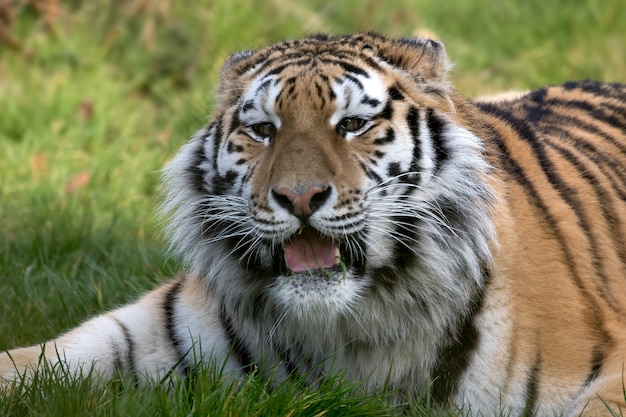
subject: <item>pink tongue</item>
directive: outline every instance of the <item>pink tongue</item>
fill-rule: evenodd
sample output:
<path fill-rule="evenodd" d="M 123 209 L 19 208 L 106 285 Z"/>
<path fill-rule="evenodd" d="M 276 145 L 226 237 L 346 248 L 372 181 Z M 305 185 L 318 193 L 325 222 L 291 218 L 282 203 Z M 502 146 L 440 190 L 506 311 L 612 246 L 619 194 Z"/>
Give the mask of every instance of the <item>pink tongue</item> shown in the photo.
<path fill-rule="evenodd" d="M 321 268 L 332 268 L 336 263 L 336 253 L 337 245 L 331 239 L 323 238 L 313 229 L 305 229 L 302 233 L 293 237 L 284 247 L 284 251 L 285 259 L 288 269 L 293 272 L 301 272 L 313 270 Z"/>

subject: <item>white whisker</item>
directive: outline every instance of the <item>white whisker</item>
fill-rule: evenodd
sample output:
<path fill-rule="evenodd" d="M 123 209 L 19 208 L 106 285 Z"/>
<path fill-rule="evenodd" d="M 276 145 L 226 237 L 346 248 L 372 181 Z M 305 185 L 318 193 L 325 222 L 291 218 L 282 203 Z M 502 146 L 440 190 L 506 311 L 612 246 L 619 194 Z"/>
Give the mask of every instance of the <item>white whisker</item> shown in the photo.
<path fill-rule="evenodd" d="M 269 332 L 268 331 L 267 341 L 270 345 L 274 335 L 275 334 L 287 315 L 288 311 L 283 311 L 279 317 L 275 322 Z"/>

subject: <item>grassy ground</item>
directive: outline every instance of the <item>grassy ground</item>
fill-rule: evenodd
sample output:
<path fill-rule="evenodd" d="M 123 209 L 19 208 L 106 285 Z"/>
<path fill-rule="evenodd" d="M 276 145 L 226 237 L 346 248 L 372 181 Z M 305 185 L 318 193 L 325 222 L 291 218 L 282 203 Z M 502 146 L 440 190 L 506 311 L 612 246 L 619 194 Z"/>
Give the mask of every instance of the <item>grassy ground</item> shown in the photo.
<path fill-rule="evenodd" d="M 626 8 L 621 0 L 529 0 L 521 3 L 497 0 L 430 2 L 425 0 L 309 1 L 284 0 L 142 1 L 66 1 L 49 27 L 39 15 L 18 1 L 12 35 L 22 43 L 20 50 L 0 46 L 0 292 L 0 350 L 43 341 L 97 313 L 130 300 L 177 271 L 176 262 L 166 257 L 154 208 L 158 198 L 158 171 L 190 134 L 206 120 L 221 62 L 231 52 L 259 47 L 271 41 L 316 32 L 341 33 L 372 29 L 396 36 L 433 32 L 445 43 L 455 67 L 452 77 L 460 90 L 469 95 L 484 94 L 512 88 L 524 89 L 571 79 L 589 78 L 626 82 Z M 429 414 L 417 406 L 397 410 L 378 397 L 345 396 L 352 388 L 343 384 L 313 392 L 293 385 L 270 394 L 264 384 L 254 380 L 241 389 L 215 389 L 218 385 L 210 375 L 199 375 L 206 383 L 191 387 L 181 383 L 173 389 L 122 387 L 118 383 L 96 388 L 85 382 L 51 383 L 43 378 L 34 388 L 20 390 L 0 399 L 0 415 L 270 415 L 369 414 Z"/>

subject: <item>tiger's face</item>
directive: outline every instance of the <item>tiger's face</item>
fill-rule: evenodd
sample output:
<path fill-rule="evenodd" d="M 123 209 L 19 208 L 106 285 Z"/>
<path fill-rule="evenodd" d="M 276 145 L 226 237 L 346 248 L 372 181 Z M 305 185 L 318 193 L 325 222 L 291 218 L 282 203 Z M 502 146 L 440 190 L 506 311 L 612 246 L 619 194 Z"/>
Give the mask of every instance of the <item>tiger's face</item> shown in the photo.
<path fill-rule="evenodd" d="M 473 210 L 487 198 L 488 191 L 468 188 L 486 169 L 476 137 L 456 121 L 445 77 L 446 58 L 441 44 L 427 40 L 390 41 L 373 35 L 345 38 L 317 38 L 281 43 L 260 51 L 235 55 L 225 64 L 218 92 L 219 103 L 214 121 L 188 144 L 170 166 L 170 206 L 177 206 L 172 229 L 175 243 L 199 270 L 214 270 L 225 263 L 242 272 L 226 278 L 209 272 L 209 280 L 222 294 L 241 292 L 242 282 L 254 297 L 263 294 L 264 300 L 295 311 L 346 310 L 380 286 L 388 286 L 412 270 L 429 270 L 429 253 L 441 253 L 435 245 L 444 245 L 448 235 L 457 233 L 454 222 L 473 224 L 463 217 L 463 203 Z M 480 262 L 463 253 L 451 253 L 450 265 L 474 272 Z M 453 285 L 464 292 L 466 283 Z M 486 242 L 477 242 L 484 252 Z"/>

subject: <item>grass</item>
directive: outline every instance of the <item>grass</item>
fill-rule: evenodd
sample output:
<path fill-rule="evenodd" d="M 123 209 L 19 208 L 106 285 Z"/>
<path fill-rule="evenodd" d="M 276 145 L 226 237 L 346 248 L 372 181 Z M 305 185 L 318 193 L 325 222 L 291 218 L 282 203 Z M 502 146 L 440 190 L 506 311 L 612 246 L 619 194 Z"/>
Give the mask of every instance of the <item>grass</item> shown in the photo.
<path fill-rule="evenodd" d="M 15 393 L 5 397 L 0 393 L 3 416 L 37 415 L 42 416 L 103 416 L 107 415 L 134 416 L 210 416 L 214 415 L 233 416 L 320 416 L 324 415 L 369 416 L 392 415 L 396 410 L 381 396 L 368 396 L 358 393 L 358 386 L 344 382 L 336 378 L 324 380 L 316 390 L 295 381 L 271 388 L 266 381 L 251 377 L 245 381 L 235 381 L 222 378 L 204 368 L 196 370 L 188 380 L 166 383 L 152 382 L 138 387 L 123 379 L 97 385 L 90 379 L 63 378 L 58 382 L 50 376 L 64 376 L 64 370 L 47 368 L 28 386 L 21 385 L 14 387 Z"/>
<path fill-rule="evenodd" d="M 64 2 L 60 14 L 50 28 L 45 25 L 40 16 L 20 3 L 11 32 L 21 43 L 21 50 L 0 47 L 0 318 L 0 350 L 41 342 L 97 313 L 129 301 L 179 271 L 176 262 L 166 257 L 154 208 L 157 202 L 159 170 L 193 131 L 204 123 L 211 107 L 213 90 L 224 58 L 234 51 L 257 48 L 275 40 L 318 32 L 341 33 L 372 29 L 396 36 L 432 32 L 445 43 L 455 67 L 451 75 L 459 90 L 471 96 L 509 89 L 525 89 L 572 79 L 590 78 L 626 82 L 626 10 L 622 0 L 590 0 L 582 2 L 552 0 L 504 1 L 498 0 L 431 2 L 424 0 L 309 1 L 271 0 L 263 3 L 246 0 L 116 2 L 75 0 Z M 55 383 L 45 376 L 33 385 L 0 395 L 0 415 L 281 415 L 390 414 L 428 415 L 433 410 L 416 404 L 395 409 L 381 397 L 363 397 L 348 384 L 325 384 L 316 392 L 294 384 L 272 392 L 261 381 L 250 380 L 241 387 L 222 387 L 220 379 L 202 372 L 198 377 L 203 383 L 190 386 L 182 382 L 168 389 L 156 384 L 146 387 L 127 386 L 124 382 L 95 386 L 88 381 L 67 380 Z"/>

